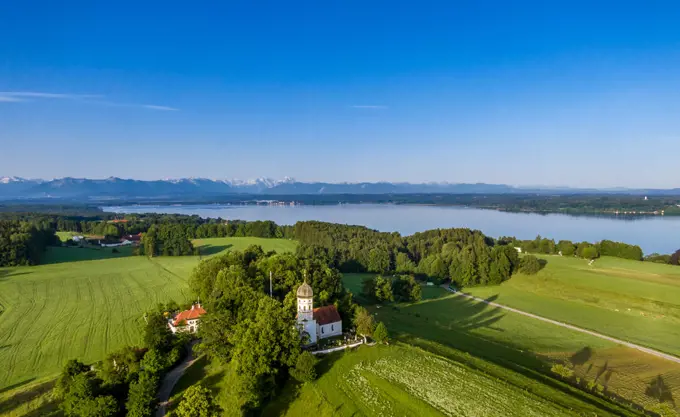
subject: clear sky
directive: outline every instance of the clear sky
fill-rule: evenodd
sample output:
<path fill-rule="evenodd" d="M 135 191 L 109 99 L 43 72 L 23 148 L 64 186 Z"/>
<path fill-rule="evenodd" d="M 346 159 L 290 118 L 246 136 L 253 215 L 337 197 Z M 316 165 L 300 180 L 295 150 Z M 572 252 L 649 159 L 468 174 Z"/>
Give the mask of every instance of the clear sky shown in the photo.
<path fill-rule="evenodd" d="M 225 1 L 221 2 L 151 1 L 62 2 L 29 0 L 0 2 L 0 175 L 50 178 L 66 176 L 153 179 L 171 177 L 246 178 L 291 176 L 304 181 L 434 181 L 585 186 L 680 187 L 680 2 L 676 1 L 469 1 Z"/>

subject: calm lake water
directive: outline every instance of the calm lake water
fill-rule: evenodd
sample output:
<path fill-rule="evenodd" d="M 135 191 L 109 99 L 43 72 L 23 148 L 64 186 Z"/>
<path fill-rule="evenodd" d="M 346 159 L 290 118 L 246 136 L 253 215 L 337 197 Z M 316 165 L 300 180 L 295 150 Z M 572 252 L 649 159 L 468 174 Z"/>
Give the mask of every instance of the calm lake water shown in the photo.
<path fill-rule="evenodd" d="M 557 240 L 588 241 L 593 242 L 606 239 L 640 245 L 646 255 L 653 252 L 671 253 L 680 248 L 680 216 L 672 217 L 660 216 L 630 219 L 604 217 L 570 216 L 558 214 L 547 214 L 511 213 L 470 208 L 405 205 L 362 204 L 358 205 L 303 206 L 209 205 L 155 206 L 156 205 L 103 207 L 104 211 L 124 213 L 145 213 L 149 212 L 185 214 L 233 220 L 271 220 L 279 224 L 290 225 L 303 220 L 316 220 L 337 223 L 360 225 L 386 232 L 396 231 L 404 235 L 436 228 L 464 227 L 481 230 L 485 234 L 492 237 L 513 236 L 522 239 L 531 239 L 539 235 Z"/>

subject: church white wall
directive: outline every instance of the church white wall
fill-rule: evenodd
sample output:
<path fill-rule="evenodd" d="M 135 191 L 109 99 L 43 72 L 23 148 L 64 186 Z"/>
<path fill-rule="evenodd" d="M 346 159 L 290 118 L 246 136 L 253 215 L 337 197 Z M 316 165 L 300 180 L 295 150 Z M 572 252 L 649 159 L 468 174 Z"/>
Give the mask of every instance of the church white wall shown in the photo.
<path fill-rule="evenodd" d="M 342 322 L 338 321 L 330 324 L 322 325 L 317 326 L 317 334 L 319 339 L 340 335 L 342 334 Z"/>

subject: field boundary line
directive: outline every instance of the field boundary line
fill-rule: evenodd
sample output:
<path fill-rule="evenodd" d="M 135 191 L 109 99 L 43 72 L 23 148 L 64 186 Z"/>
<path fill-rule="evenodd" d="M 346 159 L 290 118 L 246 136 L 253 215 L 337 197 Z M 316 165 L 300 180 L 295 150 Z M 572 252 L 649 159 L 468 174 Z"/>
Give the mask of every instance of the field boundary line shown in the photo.
<path fill-rule="evenodd" d="M 455 291 L 447 286 L 443 288 L 456 295 L 468 298 L 495 307 L 506 310 L 532 318 L 583 333 L 587 334 L 646 353 L 670 361 L 680 364 L 680 358 L 672 355 L 626 341 L 609 336 L 590 330 L 566 323 L 544 317 L 501 304 L 490 301 L 465 293 L 459 291 Z"/>

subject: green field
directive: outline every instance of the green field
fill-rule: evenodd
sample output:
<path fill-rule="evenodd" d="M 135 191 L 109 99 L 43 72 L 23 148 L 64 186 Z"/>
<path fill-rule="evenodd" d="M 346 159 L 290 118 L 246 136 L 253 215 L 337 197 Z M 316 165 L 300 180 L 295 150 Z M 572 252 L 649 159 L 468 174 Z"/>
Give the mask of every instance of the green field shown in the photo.
<path fill-rule="evenodd" d="M 394 416 L 521 416 L 626 415 L 626 411 L 587 394 L 573 392 L 561 384 L 551 387 L 489 363 L 460 356 L 455 360 L 432 354 L 420 349 L 401 344 L 397 346 L 360 347 L 357 351 L 329 355 L 318 365 L 321 375 L 317 381 L 302 385 L 288 384 L 280 395 L 263 410 L 262 416 Z"/>
<path fill-rule="evenodd" d="M 601 258 L 590 267 L 585 260 L 555 256 L 544 256 L 548 263 L 544 269 L 534 276 L 517 275 L 500 286 L 472 288 L 464 290 L 480 297 L 496 296 L 497 302 L 550 318 L 570 323 L 621 339 L 680 356 L 680 268 L 668 265 L 639 262 L 614 258 Z"/>
<path fill-rule="evenodd" d="M 654 382 L 661 378 L 674 397 L 680 398 L 680 365 L 588 335 L 493 307 L 462 297 L 450 294 L 439 288 L 423 287 L 424 301 L 394 306 L 370 307 L 377 319 L 385 322 L 390 330 L 397 335 L 399 340 L 421 346 L 432 342 L 457 349 L 520 372 L 536 371 L 549 374 L 550 364 L 559 361 L 569 360 L 574 364 L 577 375 L 588 380 L 596 380 L 613 392 L 639 404 L 648 405 L 656 403 L 656 399 L 648 394 Z M 366 274 L 345 274 L 344 281 L 347 287 L 357 289 Z M 502 303 L 502 299 L 491 292 L 487 299 Z"/>
<path fill-rule="evenodd" d="M 2 365 L 0 375 L 0 390 L 30 382 L 37 379 L 57 374 L 68 359 L 77 358 L 87 362 L 99 361 L 108 353 L 127 345 L 138 345 L 141 341 L 140 330 L 143 312 L 159 303 L 173 299 L 179 302 L 191 300 L 185 281 L 199 261 L 199 257 L 160 257 L 152 258 L 130 256 L 112 259 L 57 263 L 32 267 L 0 268 L 0 361 Z M 219 238 L 200 241 L 213 255 L 222 250 L 240 249 L 252 244 L 261 244 L 265 250 L 292 251 L 297 243 L 287 240 L 247 238 Z M 92 249 L 80 248 L 51 248 L 54 254 L 78 259 L 77 252 L 88 253 Z"/>

